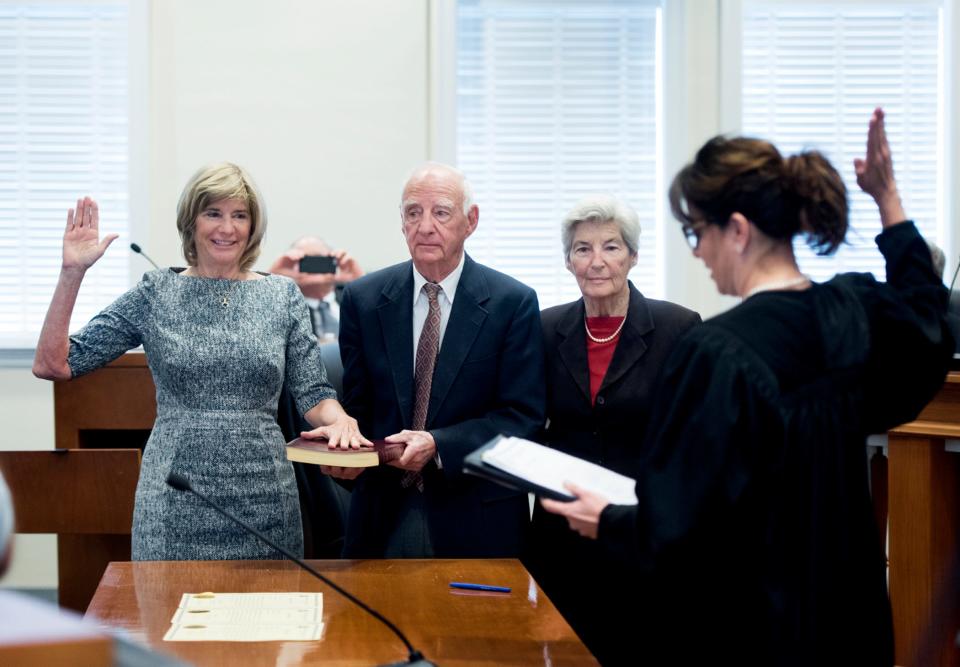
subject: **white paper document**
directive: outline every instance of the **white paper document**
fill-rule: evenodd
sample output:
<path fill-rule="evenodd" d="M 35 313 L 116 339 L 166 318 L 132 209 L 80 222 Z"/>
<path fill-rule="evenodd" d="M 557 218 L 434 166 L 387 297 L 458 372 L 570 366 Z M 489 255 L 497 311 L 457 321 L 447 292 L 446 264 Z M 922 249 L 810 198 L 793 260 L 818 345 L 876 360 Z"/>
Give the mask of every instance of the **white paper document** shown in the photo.
<path fill-rule="evenodd" d="M 222 608 L 237 609 L 318 609 L 322 610 L 322 593 L 295 592 L 289 593 L 211 593 L 184 593 L 177 608 L 190 610 L 199 609 L 218 609 Z"/>
<path fill-rule="evenodd" d="M 200 623 L 208 625 L 276 625 L 293 624 L 298 625 L 322 623 L 322 612 L 319 608 L 307 609 L 259 608 L 239 608 L 219 607 L 210 609 L 191 609 L 178 608 L 171 620 L 171 624 L 191 624 Z"/>
<path fill-rule="evenodd" d="M 569 491 L 562 484 L 567 481 L 602 495 L 614 504 L 636 505 L 635 480 L 590 462 L 521 438 L 507 437 L 497 442 L 494 446 L 482 453 L 482 459 L 484 463 L 543 487 L 569 495 Z"/>
<path fill-rule="evenodd" d="M 208 593 L 184 594 L 171 620 L 171 626 L 163 641 L 307 641 L 320 639 L 322 628 L 322 593 Z"/>
<path fill-rule="evenodd" d="M 187 624 L 185 625 L 172 625 L 164 637 L 164 641 L 217 641 L 240 642 L 279 641 L 311 641 L 320 639 L 322 631 L 322 624 L 298 626 L 292 625 L 274 626 L 218 625 Z"/>

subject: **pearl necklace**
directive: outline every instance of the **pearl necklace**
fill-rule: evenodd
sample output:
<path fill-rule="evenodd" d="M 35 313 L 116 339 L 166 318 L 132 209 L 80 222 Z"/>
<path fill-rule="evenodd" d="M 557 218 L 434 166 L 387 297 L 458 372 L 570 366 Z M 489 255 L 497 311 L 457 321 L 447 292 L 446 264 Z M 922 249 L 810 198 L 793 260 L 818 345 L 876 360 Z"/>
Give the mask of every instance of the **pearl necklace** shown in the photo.
<path fill-rule="evenodd" d="M 808 282 L 812 282 L 809 277 L 805 275 L 793 279 L 764 283 L 755 287 L 746 293 L 743 298 L 745 300 L 758 293 L 766 291 L 785 290 L 802 284 Z"/>
<path fill-rule="evenodd" d="M 593 335 L 588 328 L 586 316 L 584 317 L 584 328 L 589 339 L 595 343 L 600 344 L 604 344 L 613 340 L 618 336 L 624 325 L 626 320 L 626 316 L 624 316 L 620 324 L 614 332 L 609 336 L 602 338 L 598 338 Z"/>

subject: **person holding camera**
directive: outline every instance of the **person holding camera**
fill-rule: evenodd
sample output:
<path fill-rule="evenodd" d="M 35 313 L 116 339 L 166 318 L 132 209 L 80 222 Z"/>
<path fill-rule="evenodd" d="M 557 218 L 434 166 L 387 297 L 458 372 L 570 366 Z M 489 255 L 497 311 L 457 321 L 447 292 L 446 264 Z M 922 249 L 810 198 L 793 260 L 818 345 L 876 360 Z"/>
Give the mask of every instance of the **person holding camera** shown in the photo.
<path fill-rule="evenodd" d="M 355 259 L 344 250 L 332 250 L 320 237 L 306 236 L 295 241 L 286 252 L 274 261 L 268 272 L 289 277 L 296 282 L 304 296 L 310 311 L 311 322 L 315 335 L 321 340 L 335 339 L 339 332 L 339 297 L 344 285 L 362 276 L 364 272 Z"/>

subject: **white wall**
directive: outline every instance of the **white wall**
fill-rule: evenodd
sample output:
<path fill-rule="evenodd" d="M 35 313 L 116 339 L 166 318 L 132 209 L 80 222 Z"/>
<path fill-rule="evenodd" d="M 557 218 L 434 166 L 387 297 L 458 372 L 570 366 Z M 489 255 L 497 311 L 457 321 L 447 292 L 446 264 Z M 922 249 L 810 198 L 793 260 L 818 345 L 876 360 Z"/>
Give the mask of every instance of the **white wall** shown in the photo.
<path fill-rule="evenodd" d="M 406 250 L 399 228 L 399 191 L 406 173 L 428 157 L 428 0 L 330 0 L 297 3 L 292 0 L 158 0 L 140 5 L 148 34 L 146 45 L 132 45 L 143 52 L 147 123 L 132 151 L 145 161 L 133 167 L 142 174 L 144 197 L 132 206 L 132 239 L 122 239 L 109 252 L 125 252 L 127 242 L 135 239 L 160 265 L 183 265 L 175 225 L 175 204 L 183 183 L 200 165 L 228 159 L 246 167 L 258 182 L 268 206 L 268 231 L 258 268 L 264 269 L 297 236 L 316 233 L 356 253 L 365 269 L 380 267 L 404 259 Z M 54 448 L 52 386 L 19 369 L 0 369 L 0 422 L 4 423 L 3 449 Z M 6 587 L 56 587 L 55 540 L 46 536 L 19 536 L 11 569 L 1 584 Z M 149 266 L 133 257 L 132 272 L 137 275 Z"/>
<path fill-rule="evenodd" d="M 428 24 L 426 0 L 327 0 L 323 2 L 206 0 L 199 2 L 165 0 L 153 3 L 150 34 L 151 48 L 150 224 L 147 237 L 155 260 L 162 264 L 182 264 L 175 226 L 175 203 L 182 185 L 197 168 L 212 161 L 229 160 L 245 166 L 257 180 L 267 202 L 269 225 L 259 268 L 263 269 L 299 235 L 320 234 L 342 248 L 363 248 L 361 264 L 372 269 L 398 261 L 405 255 L 398 214 L 399 191 L 408 170 L 428 157 L 427 96 Z"/>

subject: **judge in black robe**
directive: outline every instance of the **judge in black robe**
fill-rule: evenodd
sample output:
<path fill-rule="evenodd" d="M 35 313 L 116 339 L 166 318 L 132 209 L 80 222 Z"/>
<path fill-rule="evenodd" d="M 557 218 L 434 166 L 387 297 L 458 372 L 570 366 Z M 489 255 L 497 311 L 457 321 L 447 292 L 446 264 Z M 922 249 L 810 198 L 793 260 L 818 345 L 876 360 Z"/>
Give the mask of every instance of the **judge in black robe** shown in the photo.
<path fill-rule="evenodd" d="M 681 195 L 693 212 L 685 226 L 721 290 L 746 297 L 742 304 L 688 332 L 666 364 L 637 476 L 638 506 L 614 506 L 595 494 L 576 489 L 580 498 L 570 505 L 543 500 L 545 508 L 565 515 L 578 533 L 599 537 L 600 543 L 650 576 L 656 586 L 633 604 L 656 612 L 649 624 L 638 628 L 637 664 L 891 665 L 893 641 L 882 545 L 869 503 L 865 439 L 915 417 L 941 385 L 954 347 L 944 321 L 946 292 L 933 270 L 927 246 L 911 222 L 902 220 L 880 110 L 871 122 L 867 161 L 858 163 L 858 182 L 879 202 L 884 230 L 876 239 L 888 267 L 885 285 L 864 274 L 845 274 L 819 285 L 795 276 L 758 283 L 745 268 L 751 244 L 765 250 L 768 269 L 777 228 L 758 236 L 756 220 L 764 221 L 765 211 L 756 205 L 776 206 L 789 197 L 803 202 L 802 192 L 783 192 L 764 199 L 769 187 L 782 188 L 784 180 L 763 182 L 761 167 L 740 155 L 758 149 L 748 140 L 712 139 L 677 180 L 687 176 Z M 702 198 L 693 179 L 734 170 L 749 165 L 723 185 L 723 205 Z M 824 170 L 825 158 L 803 156 L 803 166 L 780 160 L 788 174 Z M 726 225 L 703 220 L 731 209 Z M 812 200 L 823 209 L 823 187 Z M 830 246 L 827 232 L 816 240 Z"/>

